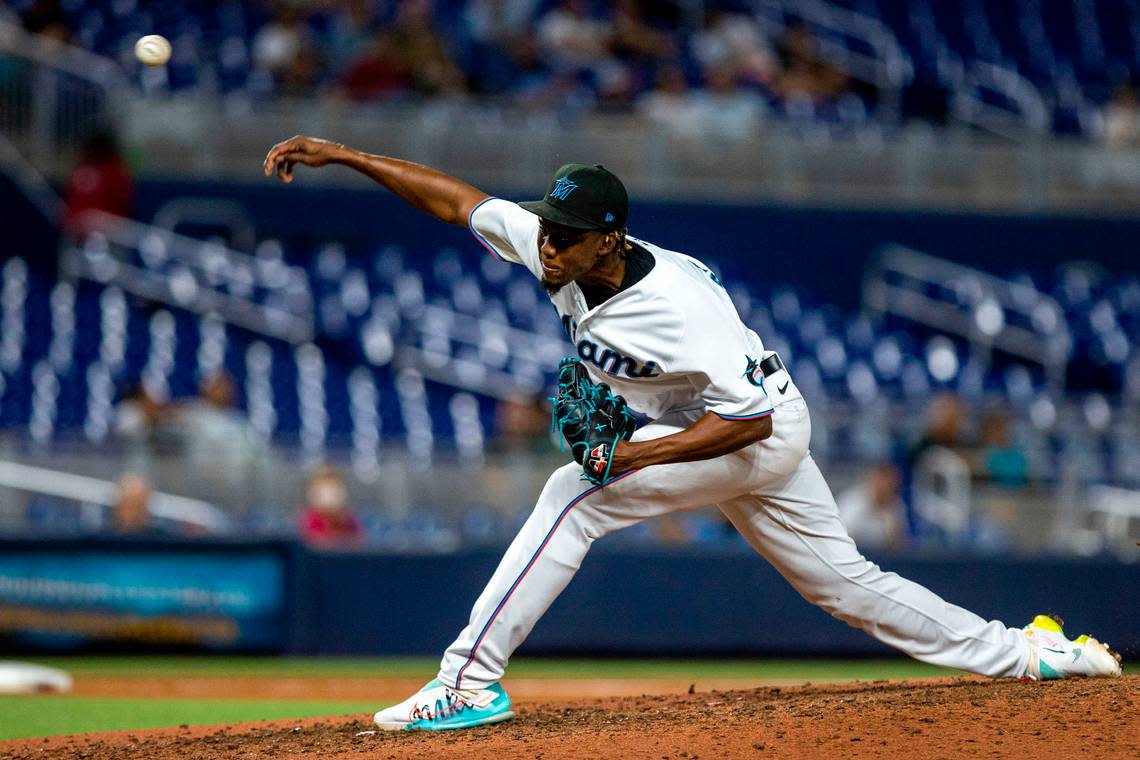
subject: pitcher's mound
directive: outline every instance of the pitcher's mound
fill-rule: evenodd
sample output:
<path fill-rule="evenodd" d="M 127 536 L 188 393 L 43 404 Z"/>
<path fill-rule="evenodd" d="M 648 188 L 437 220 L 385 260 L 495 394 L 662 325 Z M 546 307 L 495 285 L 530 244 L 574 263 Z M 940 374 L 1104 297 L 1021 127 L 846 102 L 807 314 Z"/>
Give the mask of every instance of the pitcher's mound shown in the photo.
<path fill-rule="evenodd" d="M 1140 676 L 1040 683 L 963 678 L 703 692 L 697 683 L 694 693 L 558 703 L 524 703 L 518 706 L 518 717 L 510 723 L 462 731 L 431 733 L 397 733 L 376 731 L 368 716 L 241 724 L 0 742 L 0 755 L 18 760 L 49 757 L 223 760 L 231 758 L 450 758 L 502 760 L 520 758 L 639 758 L 696 760 L 700 758 L 832 758 L 1095 757 L 1099 759 L 1140 757 Z"/>

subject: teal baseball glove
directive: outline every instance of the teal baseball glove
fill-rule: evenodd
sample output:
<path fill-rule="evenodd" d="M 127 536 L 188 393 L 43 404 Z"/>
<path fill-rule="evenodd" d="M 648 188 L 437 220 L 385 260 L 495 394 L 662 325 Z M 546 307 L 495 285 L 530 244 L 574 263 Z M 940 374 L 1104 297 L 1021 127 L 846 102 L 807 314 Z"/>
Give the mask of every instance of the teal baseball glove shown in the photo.
<path fill-rule="evenodd" d="M 573 457 L 582 466 L 586 479 L 597 485 L 603 485 L 610 477 L 613 450 L 618 440 L 629 440 L 636 427 L 636 419 L 627 406 L 625 399 L 613 393 L 607 384 L 593 382 L 579 359 L 570 357 L 560 361 L 558 395 L 554 400 L 553 421 L 569 446 Z"/>

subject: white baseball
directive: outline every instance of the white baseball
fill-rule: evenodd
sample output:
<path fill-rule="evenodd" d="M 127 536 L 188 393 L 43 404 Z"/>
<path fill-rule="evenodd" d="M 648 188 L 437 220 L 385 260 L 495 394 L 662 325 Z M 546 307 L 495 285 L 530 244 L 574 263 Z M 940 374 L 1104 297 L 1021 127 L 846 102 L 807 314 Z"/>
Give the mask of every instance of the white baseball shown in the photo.
<path fill-rule="evenodd" d="M 163 35 L 152 34 L 141 37 L 136 43 L 134 50 L 137 59 L 146 66 L 163 66 L 170 58 L 172 50 L 171 44 Z"/>

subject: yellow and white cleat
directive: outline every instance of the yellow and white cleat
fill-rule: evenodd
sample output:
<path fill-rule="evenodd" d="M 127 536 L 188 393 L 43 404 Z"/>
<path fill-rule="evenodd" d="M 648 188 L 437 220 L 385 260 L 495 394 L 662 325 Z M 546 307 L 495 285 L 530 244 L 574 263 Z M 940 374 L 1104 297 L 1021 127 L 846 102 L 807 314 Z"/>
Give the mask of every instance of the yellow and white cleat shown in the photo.
<path fill-rule="evenodd" d="M 1087 635 L 1082 635 L 1073 640 L 1068 640 L 1064 634 L 1061 619 L 1055 616 L 1037 615 L 1023 631 L 1030 645 L 1030 657 L 1024 676 L 1037 680 L 1053 680 L 1076 677 L 1118 677 L 1122 675 L 1121 658 L 1105 644 Z"/>

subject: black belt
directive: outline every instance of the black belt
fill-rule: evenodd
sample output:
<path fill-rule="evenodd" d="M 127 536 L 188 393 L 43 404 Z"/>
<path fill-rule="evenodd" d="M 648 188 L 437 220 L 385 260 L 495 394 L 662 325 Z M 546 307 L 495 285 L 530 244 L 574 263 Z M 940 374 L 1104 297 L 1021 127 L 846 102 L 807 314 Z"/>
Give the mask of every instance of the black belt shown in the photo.
<path fill-rule="evenodd" d="M 778 354 L 773 352 L 771 355 L 764 359 L 758 364 L 763 376 L 768 377 L 784 369 L 784 366 Z"/>

